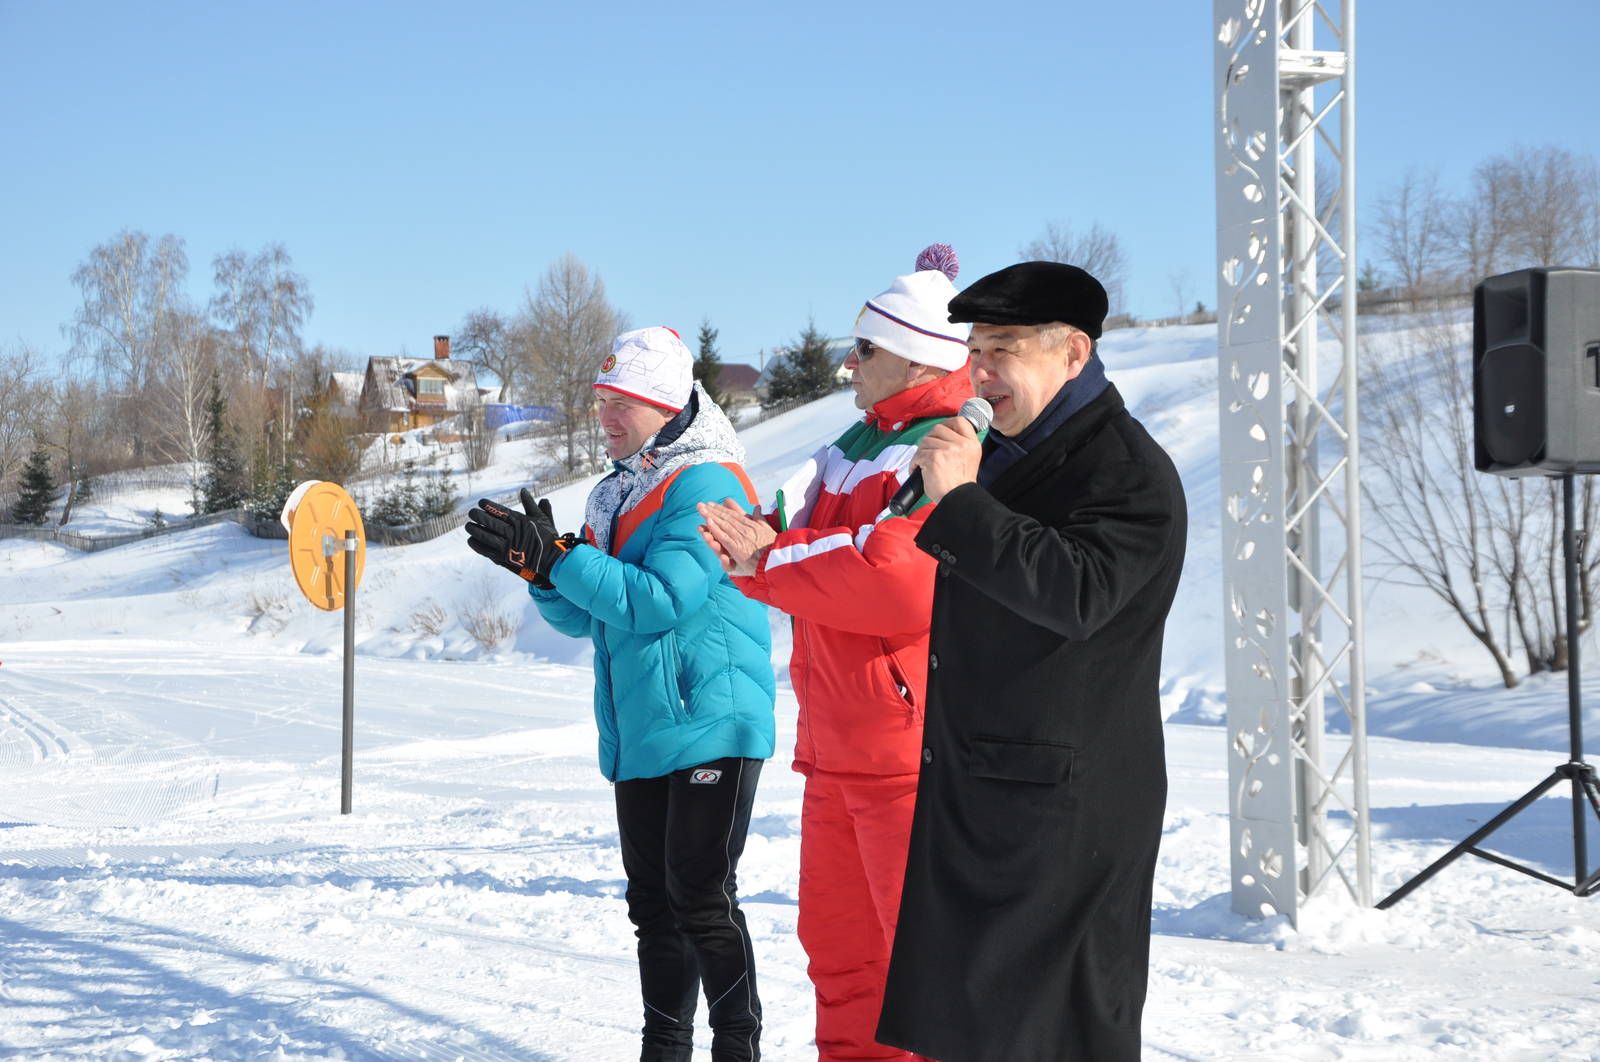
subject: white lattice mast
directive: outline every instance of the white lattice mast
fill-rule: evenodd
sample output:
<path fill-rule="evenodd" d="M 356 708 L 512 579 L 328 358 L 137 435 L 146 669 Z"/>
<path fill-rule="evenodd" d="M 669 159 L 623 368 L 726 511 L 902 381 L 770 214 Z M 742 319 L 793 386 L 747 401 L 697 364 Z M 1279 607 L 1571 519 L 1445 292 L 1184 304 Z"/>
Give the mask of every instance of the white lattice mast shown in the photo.
<path fill-rule="evenodd" d="M 1233 909 L 1252 915 L 1284 914 L 1297 921 L 1301 903 L 1338 880 L 1362 906 L 1371 904 L 1362 636 L 1360 496 L 1357 423 L 1354 114 L 1354 0 L 1334 4 L 1291 0 L 1215 0 L 1216 32 L 1219 382 Z M 1326 708 L 1340 711 L 1349 723 L 1349 745 L 1326 740 Z"/>

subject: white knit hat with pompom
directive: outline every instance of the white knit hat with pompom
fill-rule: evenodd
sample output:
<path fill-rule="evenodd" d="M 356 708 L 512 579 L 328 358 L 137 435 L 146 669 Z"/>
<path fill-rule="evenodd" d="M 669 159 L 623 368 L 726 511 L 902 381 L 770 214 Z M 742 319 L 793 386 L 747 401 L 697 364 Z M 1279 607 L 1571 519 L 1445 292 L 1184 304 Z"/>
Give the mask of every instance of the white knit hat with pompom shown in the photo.
<path fill-rule="evenodd" d="M 915 272 L 897 277 L 889 289 L 867 301 L 856 321 L 852 335 L 908 360 L 947 370 L 963 368 L 968 358 L 967 340 L 968 326 L 952 324 L 948 319 L 948 303 L 957 293 L 953 283 L 960 267 L 955 251 L 947 244 L 934 244 L 923 250 L 916 259 Z"/>

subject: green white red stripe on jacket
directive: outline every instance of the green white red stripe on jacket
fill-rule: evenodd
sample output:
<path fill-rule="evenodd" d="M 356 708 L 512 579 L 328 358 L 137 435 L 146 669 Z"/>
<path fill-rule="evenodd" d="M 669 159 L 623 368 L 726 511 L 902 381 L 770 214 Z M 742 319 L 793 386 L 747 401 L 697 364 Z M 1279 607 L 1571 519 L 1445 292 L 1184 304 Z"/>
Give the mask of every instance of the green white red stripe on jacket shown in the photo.
<path fill-rule="evenodd" d="M 961 370 L 887 398 L 809 460 L 785 485 L 769 516 L 781 530 L 754 577 L 735 580 L 746 594 L 794 617 L 794 645 L 790 674 L 800 707 L 795 767 L 804 772 L 876 776 L 914 774 L 918 768 L 935 561 L 913 543 L 930 506 L 925 501 L 905 517 L 890 516 L 886 506 L 907 477 L 919 440 L 940 421 L 954 415 L 972 392 L 967 374 Z"/>

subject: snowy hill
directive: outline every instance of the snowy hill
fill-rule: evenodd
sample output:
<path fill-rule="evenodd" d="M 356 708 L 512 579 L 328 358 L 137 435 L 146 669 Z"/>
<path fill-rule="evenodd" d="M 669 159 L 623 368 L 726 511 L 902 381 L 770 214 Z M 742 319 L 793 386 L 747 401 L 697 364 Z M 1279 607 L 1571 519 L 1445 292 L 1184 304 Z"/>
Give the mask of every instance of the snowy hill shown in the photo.
<path fill-rule="evenodd" d="M 87 556 L 43 542 L 0 541 L 0 965 L 0 1053 L 37 1057 L 346 1057 L 624 1059 L 636 1053 L 637 991 L 609 789 L 595 769 L 587 643 L 557 636 L 537 618 L 520 583 L 471 554 L 458 534 L 411 547 L 372 547 L 359 597 L 356 815 L 337 815 L 340 621 L 301 600 L 278 543 L 221 524 Z M 1600 908 L 1485 863 L 1459 864 L 1391 912 L 1360 911 L 1333 899 L 1309 911 L 1300 932 L 1229 913 L 1223 732 L 1222 701 L 1215 329 L 1197 326 L 1108 333 L 1101 349 L 1113 381 L 1177 462 L 1190 503 L 1189 565 L 1169 627 L 1163 686 L 1172 784 L 1156 901 L 1147 1055 L 1194 1058 L 1600 1058 L 1600 990 L 1589 967 L 1600 938 Z M 1421 592 L 1368 579 L 1368 644 L 1378 890 L 1391 889 L 1565 758 L 1562 678 L 1503 692 L 1468 638 Z M 800 781 L 787 767 L 796 707 L 785 682 L 789 625 L 774 618 L 780 750 L 764 775 L 740 882 L 756 943 L 771 1060 L 810 1058 L 811 992 L 794 932 Z M 744 430 L 751 475 L 764 493 L 856 415 L 845 393 Z M 1570 874 L 1566 798 L 1544 801 L 1496 840 L 1512 855 Z M 82 518 L 107 529 L 139 525 L 153 508 L 183 512 L 179 489 L 98 501 Z M 511 492 L 533 474 L 532 444 L 515 442 L 473 479 L 472 494 Z M 552 494 L 557 520 L 576 528 L 591 479 Z M 1585 696 L 1600 727 L 1592 639 Z"/>

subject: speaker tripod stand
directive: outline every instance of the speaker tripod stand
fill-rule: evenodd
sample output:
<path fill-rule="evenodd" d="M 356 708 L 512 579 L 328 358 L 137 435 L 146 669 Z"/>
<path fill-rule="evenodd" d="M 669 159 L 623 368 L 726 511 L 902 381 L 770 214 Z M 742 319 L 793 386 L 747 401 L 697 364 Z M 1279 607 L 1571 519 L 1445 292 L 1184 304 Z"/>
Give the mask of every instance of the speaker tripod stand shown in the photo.
<path fill-rule="evenodd" d="M 1563 475 L 1563 504 L 1570 761 L 1557 766 L 1550 775 L 1441 857 L 1376 905 L 1381 910 L 1393 906 L 1461 856 L 1469 854 L 1525 874 L 1581 896 L 1590 896 L 1600 887 L 1600 869 L 1590 874 L 1587 869 L 1586 821 L 1588 809 L 1600 820 L 1600 781 L 1593 766 L 1585 762 L 1583 753 L 1578 628 L 1578 555 L 1575 526 L 1573 474 Z M 1574 870 L 1572 884 L 1477 846 L 1563 780 L 1571 781 Z"/>

